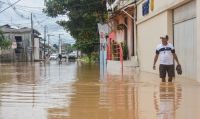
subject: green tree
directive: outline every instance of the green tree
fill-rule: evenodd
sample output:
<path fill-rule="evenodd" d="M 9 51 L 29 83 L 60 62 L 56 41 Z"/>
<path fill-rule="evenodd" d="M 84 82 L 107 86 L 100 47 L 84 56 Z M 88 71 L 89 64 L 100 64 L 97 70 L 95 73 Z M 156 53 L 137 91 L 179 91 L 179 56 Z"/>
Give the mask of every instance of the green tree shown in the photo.
<path fill-rule="evenodd" d="M 70 32 L 71 36 L 72 36 L 76 39 L 76 43 L 75 45 L 77 49 L 82 51 L 82 52 L 87 54 L 90 58 L 91 57 L 91 53 L 95 51 L 97 52 L 99 48 L 98 47 L 99 39 L 97 23 L 102 22 L 102 23 L 106 21 L 107 17 L 106 7 L 105 0 L 49 0 L 46 4 L 46 8 L 44 11 L 48 16 L 55 17 L 59 15 L 67 15 L 69 20 L 67 21 L 58 21 L 57 23 L 63 27 L 66 31 Z"/>
<path fill-rule="evenodd" d="M 0 49 L 8 49 L 10 47 L 11 43 L 11 41 L 7 40 L 4 36 L 2 31 L 0 31 Z"/>
<path fill-rule="evenodd" d="M 60 47 L 56 44 L 53 44 L 53 47 L 58 50 L 59 48 Z"/>
<path fill-rule="evenodd" d="M 74 47 L 75 46 L 67 43 L 65 43 L 61 46 L 64 48 L 65 52 L 69 53 L 75 50 L 77 49 Z"/>

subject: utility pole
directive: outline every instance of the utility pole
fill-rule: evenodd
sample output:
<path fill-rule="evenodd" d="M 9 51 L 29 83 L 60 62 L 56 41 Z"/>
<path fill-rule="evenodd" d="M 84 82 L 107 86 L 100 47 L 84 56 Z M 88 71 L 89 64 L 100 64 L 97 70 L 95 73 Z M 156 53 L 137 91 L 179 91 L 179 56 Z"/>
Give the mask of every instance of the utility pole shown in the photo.
<path fill-rule="evenodd" d="M 60 36 L 64 34 L 59 34 L 59 50 L 59 54 L 61 54 L 62 46 L 62 38 L 61 40 Z"/>
<path fill-rule="evenodd" d="M 48 34 L 47 37 L 48 35 L 48 53 L 49 55 L 49 51 L 50 47 L 49 49 L 50 45 L 50 36 L 55 36 L 53 35 Z"/>
<path fill-rule="evenodd" d="M 47 26 L 45 24 L 44 29 L 44 61 L 46 58 L 46 53 L 45 55 L 46 47 L 45 45 L 47 44 L 45 44 L 46 40 L 46 34 Z"/>
<path fill-rule="evenodd" d="M 34 36 L 33 23 L 33 16 L 31 12 L 31 48 L 29 49 L 31 53 L 31 61 L 34 61 Z"/>

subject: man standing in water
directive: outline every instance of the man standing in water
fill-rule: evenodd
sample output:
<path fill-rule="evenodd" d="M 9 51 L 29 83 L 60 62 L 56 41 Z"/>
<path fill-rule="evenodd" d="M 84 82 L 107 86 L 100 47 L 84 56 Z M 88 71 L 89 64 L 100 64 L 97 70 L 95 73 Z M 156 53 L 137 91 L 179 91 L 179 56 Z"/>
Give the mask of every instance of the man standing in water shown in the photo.
<path fill-rule="evenodd" d="M 175 70 L 173 60 L 174 58 L 179 66 L 180 65 L 176 54 L 175 51 L 175 50 L 172 44 L 170 43 L 168 43 L 168 35 L 159 38 L 162 39 L 162 43 L 157 46 L 156 50 L 156 54 L 154 58 L 153 68 L 155 71 L 156 67 L 156 65 L 155 67 L 159 54 L 160 56 L 160 62 L 159 71 L 160 77 L 162 80 L 162 82 L 166 82 L 166 73 L 168 73 L 168 82 L 172 82 L 173 77 L 175 77 Z"/>
<path fill-rule="evenodd" d="M 59 59 L 59 63 L 61 63 L 62 59 L 62 55 L 60 54 L 58 55 Z"/>

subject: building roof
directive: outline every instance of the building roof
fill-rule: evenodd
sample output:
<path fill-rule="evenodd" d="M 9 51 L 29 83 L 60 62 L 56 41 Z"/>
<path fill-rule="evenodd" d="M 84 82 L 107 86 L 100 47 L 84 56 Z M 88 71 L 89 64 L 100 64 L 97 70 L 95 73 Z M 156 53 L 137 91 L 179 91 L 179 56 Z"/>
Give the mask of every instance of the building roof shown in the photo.
<path fill-rule="evenodd" d="M 19 28 L 20 29 L 14 28 L 13 29 L 10 25 L 6 24 L 7 25 L 0 26 L 0 30 L 4 32 L 5 33 L 31 33 L 31 31 L 32 29 L 27 27 Z M 37 35 L 41 35 L 37 30 L 33 29 L 34 34 Z"/>

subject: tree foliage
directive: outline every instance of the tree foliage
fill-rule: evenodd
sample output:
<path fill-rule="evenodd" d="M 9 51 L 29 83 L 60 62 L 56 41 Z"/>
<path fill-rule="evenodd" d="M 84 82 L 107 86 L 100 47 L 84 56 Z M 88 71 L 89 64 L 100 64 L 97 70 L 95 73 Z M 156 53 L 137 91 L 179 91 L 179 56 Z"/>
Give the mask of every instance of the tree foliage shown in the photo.
<path fill-rule="evenodd" d="M 4 36 L 2 31 L 0 31 L 0 48 L 2 49 L 6 49 L 10 47 L 11 43 L 11 41 L 7 40 Z"/>
<path fill-rule="evenodd" d="M 69 53 L 75 51 L 77 49 L 74 47 L 75 46 L 70 44 L 66 43 L 61 46 L 64 48 L 65 52 Z"/>
<path fill-rule="evenodd" d="M 59 46 L 57 44 L 53 44 L 53 46 L 55 49 L 59 49 Z"/>
<path fill-rule="evenodd" d="M 63 26 L 66 31 L 70 32 L 71 36 L 75 38 L 76 39 L 76 43 L 75 45 L 78 49 L 87 54 L 91 54 L 91 52 L 96 51 L 98 51 L 98 46 L 99 38 L 98 32 L 97 23 L 101 22 L 105 22 L 106 18 L 106 7 L 105 0 L 49 0 L 46 4 L 46 9 L 43 11 L 48 14 L 47 15 L 52 17 L 56 17 L 59 15 L 67 15 L 69 20 L 67 21 L 58 21 L 57 23 L 62 26 Z"/>

